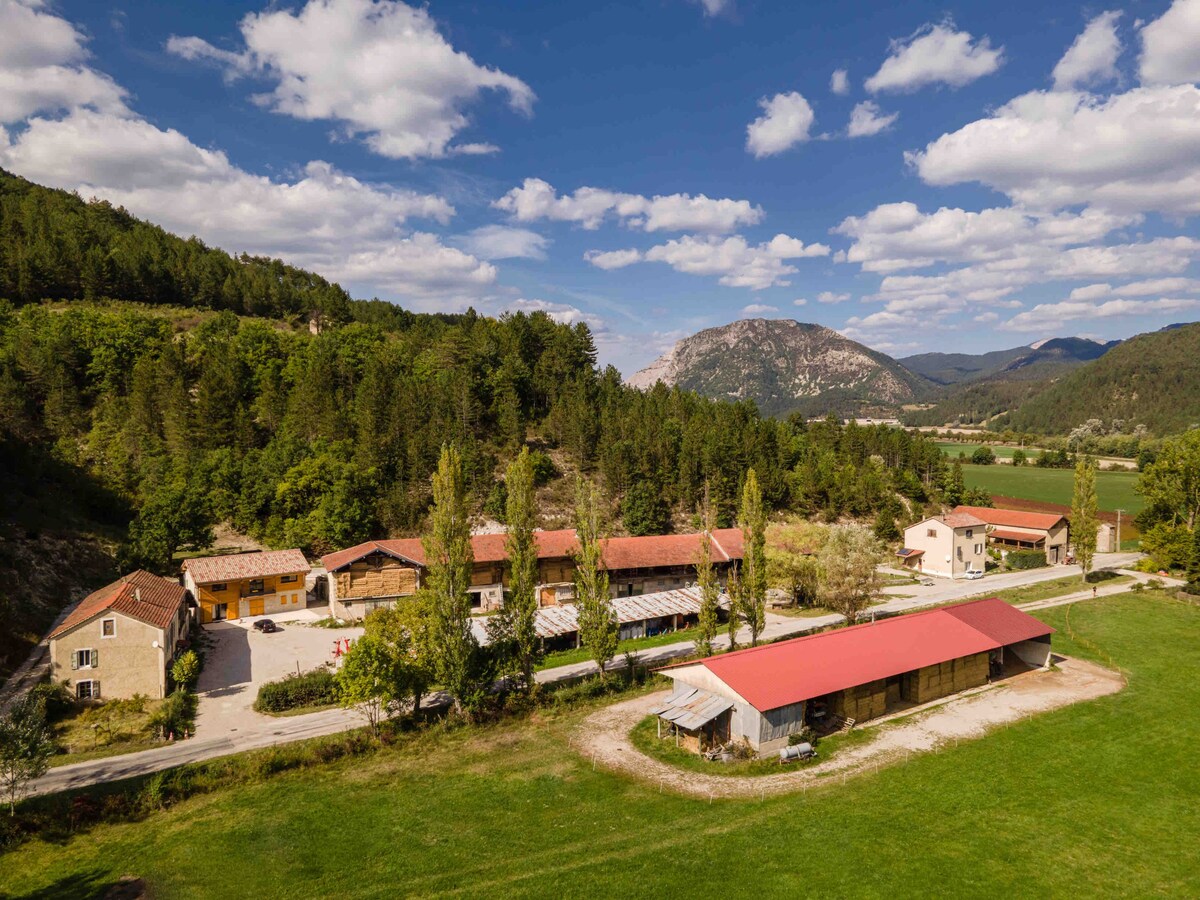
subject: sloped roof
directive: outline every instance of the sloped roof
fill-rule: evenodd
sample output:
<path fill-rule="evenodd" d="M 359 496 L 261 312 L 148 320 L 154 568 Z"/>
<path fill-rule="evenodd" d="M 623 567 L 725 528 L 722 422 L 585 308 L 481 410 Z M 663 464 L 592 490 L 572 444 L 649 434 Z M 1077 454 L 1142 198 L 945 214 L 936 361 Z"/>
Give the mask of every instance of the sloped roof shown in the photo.
<path fill-rule="evenodd" d="M 1018 642 L 1051 634 L 1055 630 L 995 597 L 919 612 L 707 658 L 699 662 L 760 712 L 807 700 L 885 678 Z"/>
<path fill-rule="evenodd" d="M 991 525 L 1042 530 L 1048 530 L 1055 527 L 1066 518 L 1062 515 L 1054 513 L 1041 513 L 1018 510 L 968 506 L 959 506 L 952 512 L 969 514 Z"/>
<path fill-rule="evenodd" d="M 614 614 L 620 624 L 674 615 L 696 615 L 699 611 L 702 597 L 698 588 L 682 588 L 629 597 L 615 598 L 611 601 Z M 578 609 L 574 603 L 539 608 L 535 617 L 535 629 L 539 637 L 548 638 L 572 633 L 578 630 Z M 722 594 L 721 606 L 727 605 L 728 599 Z"/>
<path fill-rule="evenodd" d="M 1021 541 L 1038 544 L 1046 542 L 1046 535 L 1038 531 L 1024 531 L 1012 529 L 1007 529 L 997 528 L 989 533 L 990 537 L 997 539 L 1015 541 Z"/>
<path fill-rule="evenodd" d="M 666 701 L 653 707 L 650 712 L 687 730 L 694 731 L 711 721 L 733 706 L 732 701 L 695 688 L 680 685 Z"/>
<path fill-rule="evenodd" d="M 308 573 L 311 567 L 301 551 L 297 549 L 276 550 L 193 558 L 184 561 L 183 568 L 190 572 L 197 584 L 206 584 L 297 573 Z"/>
<path fill-rule="evenodd" d="M 52 633 L 50 638 L 56 638 L 104 612 L 115 611 L 160 628 L 167 628 L 186 598 L 186 590 L 176 582 L 138 569 L 88 595 Z"/>
<path fill-rule="evenodd" d="M 695 564 L 701 543 L 699 534 L 635 537 L 616 537 L 604 541 L 604 559 L 607 569 L 654 568 Z M 419 538 L 370 541 L 322 557 L 323 564 L 328 571 L 338 570 L 375 552 L 382 552 L 408 560 L 422 566 L 426 564 L 424 548 Z M 574 529 L 536 531 L 539 559 L 569 558 L 578 548 Z M 743 537 L 740 529 L 717 529 L 712 532 L 712 555 L 715 562 L 726 562 L 743 557 Z M 507 559 L 505 547 L 506 533 L 475 535 L 471 540 L 476 563 L 497 563 Z"/>
<path fill-rule="evenodd" d="M 950 527 L 955 529 L 969 527 L 982 527 L 986 525 L 985 521 L 975 516 L 962 511 L 961 507 L 952 512 L 936 518 Z"/>

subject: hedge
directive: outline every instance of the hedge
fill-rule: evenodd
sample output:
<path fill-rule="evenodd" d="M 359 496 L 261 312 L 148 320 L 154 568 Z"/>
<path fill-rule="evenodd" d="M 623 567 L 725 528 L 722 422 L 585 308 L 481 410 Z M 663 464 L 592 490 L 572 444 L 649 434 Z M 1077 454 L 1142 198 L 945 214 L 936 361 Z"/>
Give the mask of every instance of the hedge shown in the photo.
<path fill-rule="evenodd" d="M 333 673 L 328 668 L 319 668 L 302 674 L 288 676 L 278 681 L 268 682 L 261 685 L 254 706 L 258 712 L 282 712 L 304 707 L 329 705 L 337 702 L 336 684 Z"/>
<path fill-rule="evenodd" d="M 1008 567 L 1012 569 L 1023 570 L 1033 569 L 1048 566 L 1045 551 L 1030 549 L 1031 550 L 1018 550 L 1010 551 L 1005 558 Z"/>

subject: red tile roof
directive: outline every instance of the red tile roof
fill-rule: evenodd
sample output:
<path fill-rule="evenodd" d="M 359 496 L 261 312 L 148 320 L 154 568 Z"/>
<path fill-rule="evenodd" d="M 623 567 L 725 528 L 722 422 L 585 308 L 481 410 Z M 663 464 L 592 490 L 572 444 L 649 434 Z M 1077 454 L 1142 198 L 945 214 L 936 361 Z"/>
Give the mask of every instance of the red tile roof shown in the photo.
<path fill-rule="evenodd" d="M 990 537 L 1003 540 L 1016 541 L 1022 541 L 1037 544 L 1045 543 L 1046 535 L 1040 532 L 1022 531 L 1017 530 L 996 528 L 989 533 Z"/>
<path fill-rule="evenodd" d="M 618 537 L 607 540 L 604 549 L 605 565 L 609 570 L 679 566 L 695 564 L 699 552 L 700 534 L 635 537 Z M 371 541 L 327 555 L 320 560 L 327 570 L 336 571 L 376 551 L 403 558 L 423 566 L 427 562 L 420 538 Z M 569 558 L 578 549 L 574 529 L 536 532 L 540 559 Z M 715 563 L 743 558 L 743 537 L 740 529 L 715 529 L 712 533 L 713 541 L 712 553 Z M 506 560 L 505 543 L 506 535 L 501 533 L 472 536 L 472 547 L 476 563 L 494 563 Z"/>
<path fill-rule="evenodd" d="M 965 513 L 976 517 L 991 525 L 1034 529 L 1047 531 L 1057 526 L 1065 517 L 1060 514 L 1040 513 L 1017 510 L 967 506 L 957 506 L 953 514 Z"/>
<path fill-rule="evenodd" d="M 88 595 L 52 633 L 50 638 L 56 638 L 106 611 L 115 611 L 160 628 L 167 628 L 186 599 L 186 590 L 176 582 L 141 570 L 137 570 Z"/>
<path fill-rule="evenodd" d="M 953 529 L 985 526 L 985 521 L 966 512 L 962 512 L 962 506 L 953 512 L 936 518 Z"/>
<path fill-rule="evenodd" d="M 183 568 L 189 572 L 197 584 L 208 584 L 287 574 L 308 573 L 311 567 L 301 551 L 297 549 L 266 551 L 193 558 L 184 561 Z"/>
<path fill-rule="evenodd" d="M 1018 642 L 1051 634 L 1055 630 L 995 597 L 901 616 L 708 658 L 699 662 L 760 712 L 807 700 L 885 678 Z M 664 668 L 671 669 L 698 664 L 692 662 Z"/>

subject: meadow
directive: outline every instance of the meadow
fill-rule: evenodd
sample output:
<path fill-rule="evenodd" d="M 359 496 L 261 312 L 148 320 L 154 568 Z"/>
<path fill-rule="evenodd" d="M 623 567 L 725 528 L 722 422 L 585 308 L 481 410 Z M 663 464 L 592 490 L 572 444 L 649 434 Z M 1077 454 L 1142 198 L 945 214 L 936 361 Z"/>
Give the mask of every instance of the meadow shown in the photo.
<path fill-rule="evenodd" d="M 1037 456 L 1038 448 L 1022 448 L 992 444 L 986 445 L 978 443 L 967 443 L 948 441 L 936 442 L 936 446 L 945 453 L 950 460 L 958 459 L 961 453 L 964 457 L 964 462 L 968 461 L 975 450 L 982 446 L 990 446 L 997 458 L 1011 459 L 1016 449 L 1023 449 L 1027 457 L 1031 459 Z"/>
<path fill-rule="evenodd" d="M 143 877 L 155 897 L 371 897 L 443 894 L 475 896 L 685 896 L 699 891 L 724 896 L 1034 895 L 1200 896 L 1200 790 L 1193 772 L 1200 722 L 1191 712 L 1200 700 L 1199 608 L 1148 591 L 1039 612 L 1056 629 L 1056 650 L 1117 664 L 1128 674 L 1129 686 L 1116 695 L 1034 717 L 983 738 L 806 793 L 758 801 L 701 801 L 660 793 L 651 785 L 594 768 L 567 744 L 585 709 L 551 712 L 490 727 L 432 731 L 408 743 L 312 769 L 247 779 L 242 785 L 193 798 L 134 823 L 102 825 L 60 843 L 34 841 L 0 856 L 0 894 L 9 897 L 100 897 L 124 873 Z"/>
<path fill-rule="evenodd" d="M 981 488 L 991 494 L 1070 506 L 1072 497 L 1074 473 L 1072 469 L 1054 469 L 1029 466 L 1015 467 L 1008 465 L 981 466 L 965 464 L 963 468 L 965 484 L 969 488 Z M 1134 472 L 1099 471 L 1096 477 L 1099 508 L 1104 511 L 1114 511 L 1120 507 L 1131 517 L 1144 508 L 1144 499 L 1133 490 L 1140 474 Z"/>

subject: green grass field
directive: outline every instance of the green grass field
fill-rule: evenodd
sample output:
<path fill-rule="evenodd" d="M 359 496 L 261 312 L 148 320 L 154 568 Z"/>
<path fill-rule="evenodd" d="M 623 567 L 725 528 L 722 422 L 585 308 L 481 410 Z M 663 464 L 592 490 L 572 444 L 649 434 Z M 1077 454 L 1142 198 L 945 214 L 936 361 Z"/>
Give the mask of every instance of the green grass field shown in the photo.
<path fill-rule="evenodd" d="M 950 441 L 936 442 L 936 446 L 944 452 L 952 460 L 957 459 L 960 454 L 965 454 L 967 460 L 975 450 L 984 445 L 979 443 L 962 443 Z M 1011 459 L 1017 447 L 994 445 L 985 445 L 991 447 L 997 458 Z M 1031 459 L 1037 456 L 1038 448 L 1024 448 L 1027 457 Z"/>
<path fill-rule="evenodd" d="M 0 893 L 7 897 L 99 897 L 122 873 L 142 876 L 155 897 L 381 897 L 442 894 L 501 897 L 689 896 L 700 893 L 733 897 L 792 896 L 1200 896 L 1200 786 L 1194 774 L 1200 721 L 1192 712 L 1200 700 L 1200 608 L 1147 592 L 1045 611 L 1058 651 L 1113 660 L 1128 672 L 1129 686 L 1119 694 L 1034 717 L 987 736 L 838 784 L 764 801 L 699 801 L 657 792 L 654 786 L 598 770 L 566 744 L 582 712 L 552 713 L 485 729 L 435 732 L 367 757 L 259 779 L 190 800 L 131 824 L 100 826 L 60 844 L 34 842 L 0 856 Z"/>
<path fill-rule="evenodd" d="M 1039 468 L 1030 466 L 1014 467 L 1007 465 L 975 466 L 963 465 L 965 483 L 968 488 L 981 488 L 993 494 L 1024 499 L 1067 505 L 1071 504 L 1074 470 Z M 1137 472 L 1119 472 L 1099 471 L 1096 477 L 1098 502 L 1101 510 L 1113 511 L 1121 507 L 1130 517 L 1144 508 L 1144 499 L 1133 490 L 1139 476 Z"/>

